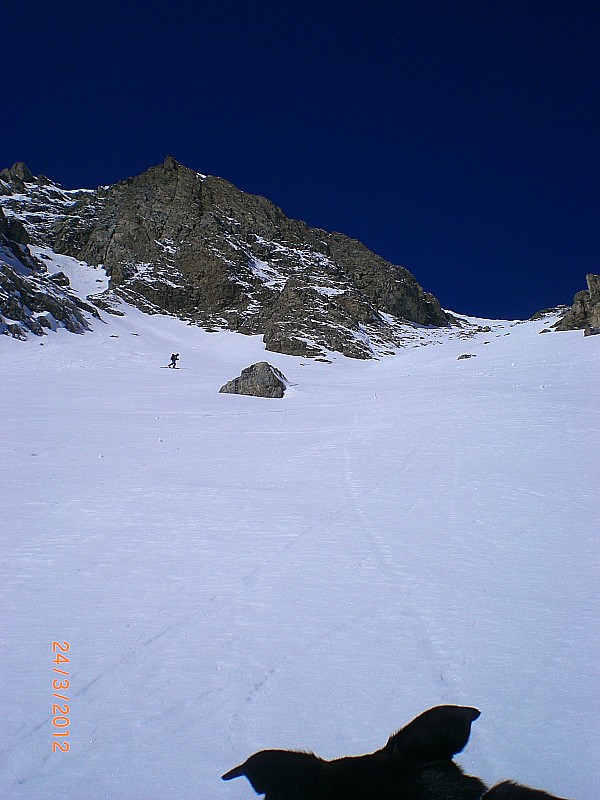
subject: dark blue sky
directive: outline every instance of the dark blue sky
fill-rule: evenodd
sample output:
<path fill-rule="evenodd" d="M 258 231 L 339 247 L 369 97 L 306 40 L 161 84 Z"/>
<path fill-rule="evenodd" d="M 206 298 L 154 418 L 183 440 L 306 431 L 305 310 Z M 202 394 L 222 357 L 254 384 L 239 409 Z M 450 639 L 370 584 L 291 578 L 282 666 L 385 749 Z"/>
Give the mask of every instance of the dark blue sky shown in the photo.
<path fill-rule="evenodd" d="M 95 187 L 137 174 L 169 155 L 197 171 L 222 176 L 246 191 L 265 195 L 292 217 L 358 238 L 389 260 L 407 267 L 448 309 L 491 317 L 523 318 L 547 306 L 571 302 L 574 292 L 585 287 L 585 273 L 600 271 L 600 4 L 595 0 L 402 0 L 362 2 L 231 0 L 85 2 L 4 0 L 2 7 L 2 131 L 0 135 L 0 168 L 18 160 L 68 187 Z"/>

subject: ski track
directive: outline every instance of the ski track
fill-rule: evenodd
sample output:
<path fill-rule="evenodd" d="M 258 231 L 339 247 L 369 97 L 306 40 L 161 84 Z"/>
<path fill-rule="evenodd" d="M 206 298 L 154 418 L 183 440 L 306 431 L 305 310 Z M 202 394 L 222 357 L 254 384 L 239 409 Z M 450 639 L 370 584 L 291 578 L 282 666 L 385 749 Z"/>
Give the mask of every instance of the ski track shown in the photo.
<path fill-rule="evenodd" d="M 382 489 L 392 480 L 396 483 L 415 455 L 416 449 L 412 448 L 403 458 L 392 478 L 387 480 L 382 479 L 368 488 L 364 488 L 364 475 L 360 478 L 362 469 L 354 464 L 353 455 L 358 427 L 358 411 L 354 412 L 354 420 L 344 446 L 345 476 L 351 504 L 354 509 L 360 528 L 372 541 L 379 568 L 389 583 L 389 590 L 401 599 L 401 606 L 398 610 L 398 615 L 409 623 L 409 630 L 404 631 L 405 635 L 414 640 L 420 660 L 427 664 L 434 680 L 437 673 L 442 684 L 453 684 L 447 688 L 441 688 L 440 699 L 446 702 L 460 695 L 457 666 L 443 646 L 443 637 L 436 632 L 435 620 L 414 602 L 417 587 L 409 569 L 403 566 L 401 557 L 392 551 L 387 540 L 369 520 L 364 508 L 365 499 L 369 498 L 374 492 Z M 419 501 L 409 505 L 406 511 L 412 511 Z"/>

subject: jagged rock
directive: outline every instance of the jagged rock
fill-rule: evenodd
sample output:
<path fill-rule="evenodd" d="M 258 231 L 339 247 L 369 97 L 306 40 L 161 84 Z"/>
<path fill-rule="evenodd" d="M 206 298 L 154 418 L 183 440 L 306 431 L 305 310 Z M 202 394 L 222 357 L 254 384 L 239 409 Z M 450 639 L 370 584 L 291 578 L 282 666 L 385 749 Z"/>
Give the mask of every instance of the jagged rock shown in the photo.
<path fill-rule="evenodd" d="M 362 340 L 359 335 L 361 323 L 376 322 L 377 315 L 372 306 L 349 293 L 330 296 L 324 295 L 299 277 L 291 277 L 286 282 L 283 289 L 263 311 L 261 315 L 264 331 L 264 342 L 268 350 L 298 356 L 320 356 L 324 349 L 332 349 L 350 357 L 367 358 L 372 357 L 372 350 L 364 336 Z"/>
<path fill-rule="evenodd" d="M 66 287 L 70 287 L 70 281 L 68 277 L 61 271 L 49 275 L 49 280 L 50 280 L 57 285 Z"/>
<path fill-rule="evenodd" d="M 558 306 L 550 308 L 545 309 L 535 313 L 528 319 L 531 321 L 537 321 L 542 320 L 547 317 L 554 316 L 558 314 L 562 314 L 563 316 L 569 311 L 570 307 L 566 305 L 558 305 Z"/>
<path fill-rule="evenodd" d="M 27 166 L 21 162 L 17 162 L 9 169 L 3 169 L 0 173 L 0 179 L 12 185 L 15 185 L 22 188 L 25 183 L 33 183 L 35 178 Z"/>
<path fill-rule="evenodd" d="M 25 188 L 25 184 L 36 184 L 40 186 L 57 186 L 50 179 L 43 175 L 34 176 L 29 168 L 22 162 L 17 162 L 9 169 L 4 169 L 0 171 L 0 180 L 14 188 L 21 191 Z M 4 193 L 0 186 L 0 194 Z"/>
<path fill-rule="evenodd" d="M 120 300 L 110 289 L 105 292 L 90 298 L 90 301 L 93 305 L 111 315 L 124 317 L 124 312 L 118 308 Z"/>
<path fill-rule="evenodd" d="M 220 393 L 229 393 L 271 398 L 282 398 L 287 387 L 287 379 L 279 370 L 263 360 L 244 369 L 238 377 L 230 381 L 220 388 Z"/>
<path fill-rule="evenodd" d="M 22 162 L 16 162 L 10 171 L 11 175 L 18 180 L 24 183 L 29 182 L 34 182 L 35 178 L 34 176 L 27 166 Z"/>
<path fill-rule="evenodd" d="M 593 329 L 600 328 L 600 275 L 588 274 L 586 278 L 588 289 L 576 293 L 572 306 L 563 318 L 554 326 L 556 330 L 561 331 L 584 329 Z"/>
<path fill-rule="evenodd" d="M 0 213 L 2 217 L 0 221 L 0 232 L 4 234 L 8 240 L 14 243 L 21 244 L 28 244 L 30 240 L 29 235 L 25 227 L 19 220 L 12 218 L 8 219 L 3 215 L 1 207 L 0 209 Z"/>
<path fill-rule="evenodd" d="M 600 275 L 592 274 L 588 274 L 586 278 L 590 295 L 590 298 L 592 305 L 596 306 L 600 304 Z"/>
<path fill-rule="evenodd" d="M 31 256 L 25 245 L 10 238 L 11 233 L 15 228 L 0 207 L 0 333 L 5 333 L 20 339 L 26 339 L 28 332 L 40 336 L 55 325 L 62 325 L 69 331 L 79 333 L 89 329 L 89 325 L 82 312 L 86 311 L 98 317 L 98 312 L 79 298 L 64 291 L 60 286 L 53 282 L 45 267 Z M 20 230 L 16 227 L 20 239 Z"/>

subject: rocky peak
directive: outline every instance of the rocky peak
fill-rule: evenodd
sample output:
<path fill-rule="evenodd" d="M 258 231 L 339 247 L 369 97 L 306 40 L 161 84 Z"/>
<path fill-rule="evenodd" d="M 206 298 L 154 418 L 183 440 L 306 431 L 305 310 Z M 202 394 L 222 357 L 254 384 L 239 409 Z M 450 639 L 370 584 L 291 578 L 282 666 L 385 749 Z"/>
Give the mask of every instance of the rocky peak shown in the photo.
<path fill-rule="evenodd" d="M 224 179 L 199 174 L 170 157 L 137 176 L 97 190 L 66 191 L 58 187 L 26 183 L 27 195 L 0 198 L 11 214 L 24 222 L 34 242 L 93 265 L 102 265 L 110 276 L 110 291 L 147 311 L 175 314 L 198 324 L 263 335 L 267 349 L 291 354 L 320 356 L 331 350 L 364 359 L 397 346 L 407 325 L 444 326 L 450 322 L 436 298 L 424 291 L 407 269 L 387 262 L 357 241 L 343 235 L 309 227 L 305 222 L 289 219 L 282 210 L 264 197 L 245 193 Z"/>
<path fill-rule="evenodd" d="M 163 162 L 162 166 L 164 170 L 177 170 L 181 165 L 176 160 L 173 156 L 168 155 Z"/>
<path fill-rule="evenodd" d="M 3 170 L 0 174 L 0 178 L 10 181 L 17 181 L 23 183 L 31 183 L 35 182 L 35 178 L 27 166 L 22 162 L 17 162 L 9 169 Z"/>
<path fill-rule="evenodd" d="M 21 192 L 26 191 L 26 184 L 35 184 L 41 186 L 57 186 L 44 175 L 34 176 L 25 163 L 21 162 L 17 162 L 10 168 L 6 168 L 0 171 L 0 194 L 8 194 L 11 190 Z M 1 183 L 5 184 L 4 188 Z"/>

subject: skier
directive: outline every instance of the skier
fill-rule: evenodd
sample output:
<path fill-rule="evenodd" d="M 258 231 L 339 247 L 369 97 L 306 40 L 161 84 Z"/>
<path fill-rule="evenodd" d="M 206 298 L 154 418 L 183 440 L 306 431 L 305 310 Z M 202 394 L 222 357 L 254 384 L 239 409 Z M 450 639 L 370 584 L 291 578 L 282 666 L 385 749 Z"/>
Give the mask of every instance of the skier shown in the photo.
<path fill-rule="evenodd" d="M 171 368 L 176 368 L 177 366 L 177 362 L 179 359 L 179 354 L 174 352 L 171 356 L 171 362 L 168 366 Z"/>

